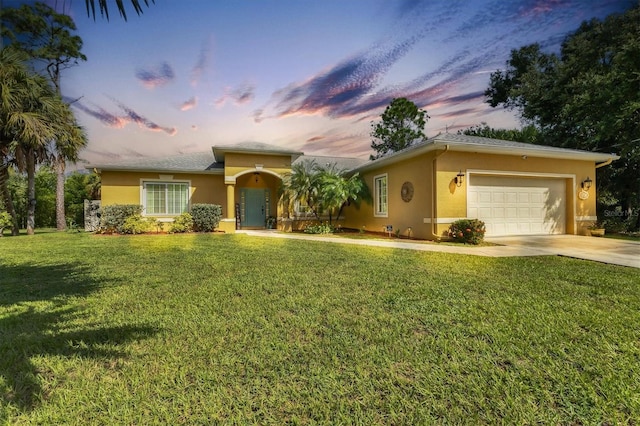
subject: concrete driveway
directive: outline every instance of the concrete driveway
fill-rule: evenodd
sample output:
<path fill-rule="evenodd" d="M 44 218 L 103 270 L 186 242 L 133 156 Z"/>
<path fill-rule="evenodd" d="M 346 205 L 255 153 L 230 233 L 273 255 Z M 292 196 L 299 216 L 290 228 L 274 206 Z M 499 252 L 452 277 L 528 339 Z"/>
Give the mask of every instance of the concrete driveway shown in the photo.
<path fill-rule="evenodd" d="M 309 240 L 313 240 L 331 243 L 372 246 L 423 251 L 431 251 L 492 257 L 507 257 L 553 255 L 558 255 L 618 265 L 640 268 L 640 242 L 636 242 L 616 239 L 568 235 L 501 237 L 489 237 L 485 240 L 499 245 L 493 246 L 473 246 L 447 245 L 423 241 L 393 240 L 364 240 L 296 233 L 284 233 L 271 230 L 239 230 L 238 233 L 261 237 Z"/>
<path fill-rule="evenodd" d="M 618 265 L 640 268 L 640 242 L 598 237 L 569 235 L 551 235 L 547 236 L 520 236 L 498 237 L 487 237 L 486 241 L 510 247 L 527 248 L 532 254 L 537 251 L 541 254 L 558 255 Z"/>

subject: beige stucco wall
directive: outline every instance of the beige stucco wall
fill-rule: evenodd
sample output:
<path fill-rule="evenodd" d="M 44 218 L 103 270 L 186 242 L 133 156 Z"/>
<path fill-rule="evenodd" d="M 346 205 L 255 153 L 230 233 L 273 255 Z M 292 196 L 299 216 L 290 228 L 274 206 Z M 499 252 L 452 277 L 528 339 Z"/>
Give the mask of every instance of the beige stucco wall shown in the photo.
<path fill-rule="evenodd" d="M 236 176 L 247 171 L 249 169 L 253 171 L 258 166 L 262 166 L 265 174 L 273 173 L 280 176 L 286 173 L 290 172 L 291 164 L 291 155 L 267 155 L 249 154 L 227 153 L 225 156 L 225 177 L 231 177 Z"/>
<path fill-rule="evenodd" d="M 132 172 L 102 171 L 101 175 L 102 187 L 102 194 L 101 198 L 103 206 L 115 204 L 142 204 L 141 193 L 141 186 L 143 180 L 182 181 L 190 181 L 190 204 L 203 203 L 218 204 L 223 206 L 223 211 L 226 204 L 226 191 L 222 175 L 174 173 L 146 173 Z"/>
<path fill-rule="evenodd" d="M 346 209 L 345 227 L 381 232 L 386 225 L 392 225 L 394 229 L 400 229 L 402 235 L 407 235 L 407 228 L 411 227 L 413 237 L 428 239 L 444 236 L 451 222 L 457 218 L 465 218 L 467 214 L 467 197 L 468 171 L 489 171 L 508 176 L 510 171 L 519 176 L 557 178 L 564 179 L 566 186 L 566 232 L 584 234 L 596 215 L 595 202 L 596 179 L 594 162 L 571 160 L 516 156 L 447 151 L 430 152 L 430 153 L 362 173 L 373 194 L 373 177 L 384 173 L 388 173 L 388 218 L 376 218 L 373 214 L 373 205 L 363 204 L 359 210 L 353 207 Z M 412 182 L 415 190 L 413 199 L 409 202 L 404 202 L 401 197 L 401 186 L 406 181 Z M 586 200 L 581 200 L 578 195 L 581 191 L 581 182 L 589 176 L 594 182 Z M 435 163 L 435 198 L 436 206 L 435 215 L 431 215 L 433 168 Z M 461 187 L 457 186 L 454 180 L 460 170 L 465 174 L 465 181 Z"/>
<path fill-rule="evenodd" d="M 401 235 L 408 236 L 410 232 L 411 237 L 425 239 L 430 236 L 430 225 L 424 223 L 423 218 L 430 216 L 431 208 L 432 165 L 433 153 L 427 153 L 378 169 L 361 174 L 374 197 L 374 177 L 386 173 L 388 189 L 388 217 L 374 217 L 374 208 L 372 204 L 362 203 L 359 209 L 354 206 L 347 207 L 344 212 L 344 227 L 359 229 L 375 232 L 383 232 L 388 224 L 395 230 L 400 229 Z M 401 189 L 404 182 L 412 182 L 414 190 L 413 198 L 408 202 L 403 201 L 401 195 Z"/>

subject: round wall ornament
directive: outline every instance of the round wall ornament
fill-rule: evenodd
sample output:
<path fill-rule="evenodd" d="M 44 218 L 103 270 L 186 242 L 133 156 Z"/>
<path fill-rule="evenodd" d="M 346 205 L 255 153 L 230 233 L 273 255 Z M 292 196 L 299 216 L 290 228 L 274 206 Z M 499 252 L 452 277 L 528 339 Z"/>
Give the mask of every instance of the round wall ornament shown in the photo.
<path fill-rule="evenodd" d="M 413 184 L 412 183 L 407 181 L 408 182 L 404 182 L 401 188 L 401 196 L 403 201 L 408 202 L 413 198 L 414 190 Z"/>
<path fill-rule="evenodd" d="M 589 197 L 589 193 L 587 191 L 583 190 L 578 194 L 579 199 L 584 200 L 588 199 Z"/>

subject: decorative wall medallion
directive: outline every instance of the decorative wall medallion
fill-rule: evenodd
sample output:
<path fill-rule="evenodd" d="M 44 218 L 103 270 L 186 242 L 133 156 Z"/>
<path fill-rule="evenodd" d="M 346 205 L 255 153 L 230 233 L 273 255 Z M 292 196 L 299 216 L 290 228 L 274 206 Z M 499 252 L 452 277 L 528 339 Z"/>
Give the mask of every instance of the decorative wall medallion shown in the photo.
<path fill-rule="evenodd" d="M 401 196 L 403 201 L 407 202 L 411 201 L 412 198 L 414 193 L 414 188 L 412 183 L 410 182 L 404 182 L 401 188 Z"/>
<path fill-rule="evenodd" d="M 578 195 L 579 199 L 584 200 L 588 199 L 589 197 L 589 193 L 587 191 L 583 190 L 581 191 L 580 191 Z"/>

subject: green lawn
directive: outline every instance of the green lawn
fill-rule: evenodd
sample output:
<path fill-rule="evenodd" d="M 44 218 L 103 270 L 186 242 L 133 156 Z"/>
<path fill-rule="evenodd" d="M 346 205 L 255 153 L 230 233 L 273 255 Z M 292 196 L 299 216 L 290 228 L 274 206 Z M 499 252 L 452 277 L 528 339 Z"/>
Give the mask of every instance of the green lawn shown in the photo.
<path fill-rule="evenodd" d="M 0 423 L 39 424 L 288 424 L 406 424 L 455 423 L 478 424 L 626 424 L 640 418 L 640 277 L 638 270 L 558 257 L 488 258 L 231 235 L 172 235 L 120 237 L 45 232 L 35 236 L 0 238 Z"/>

